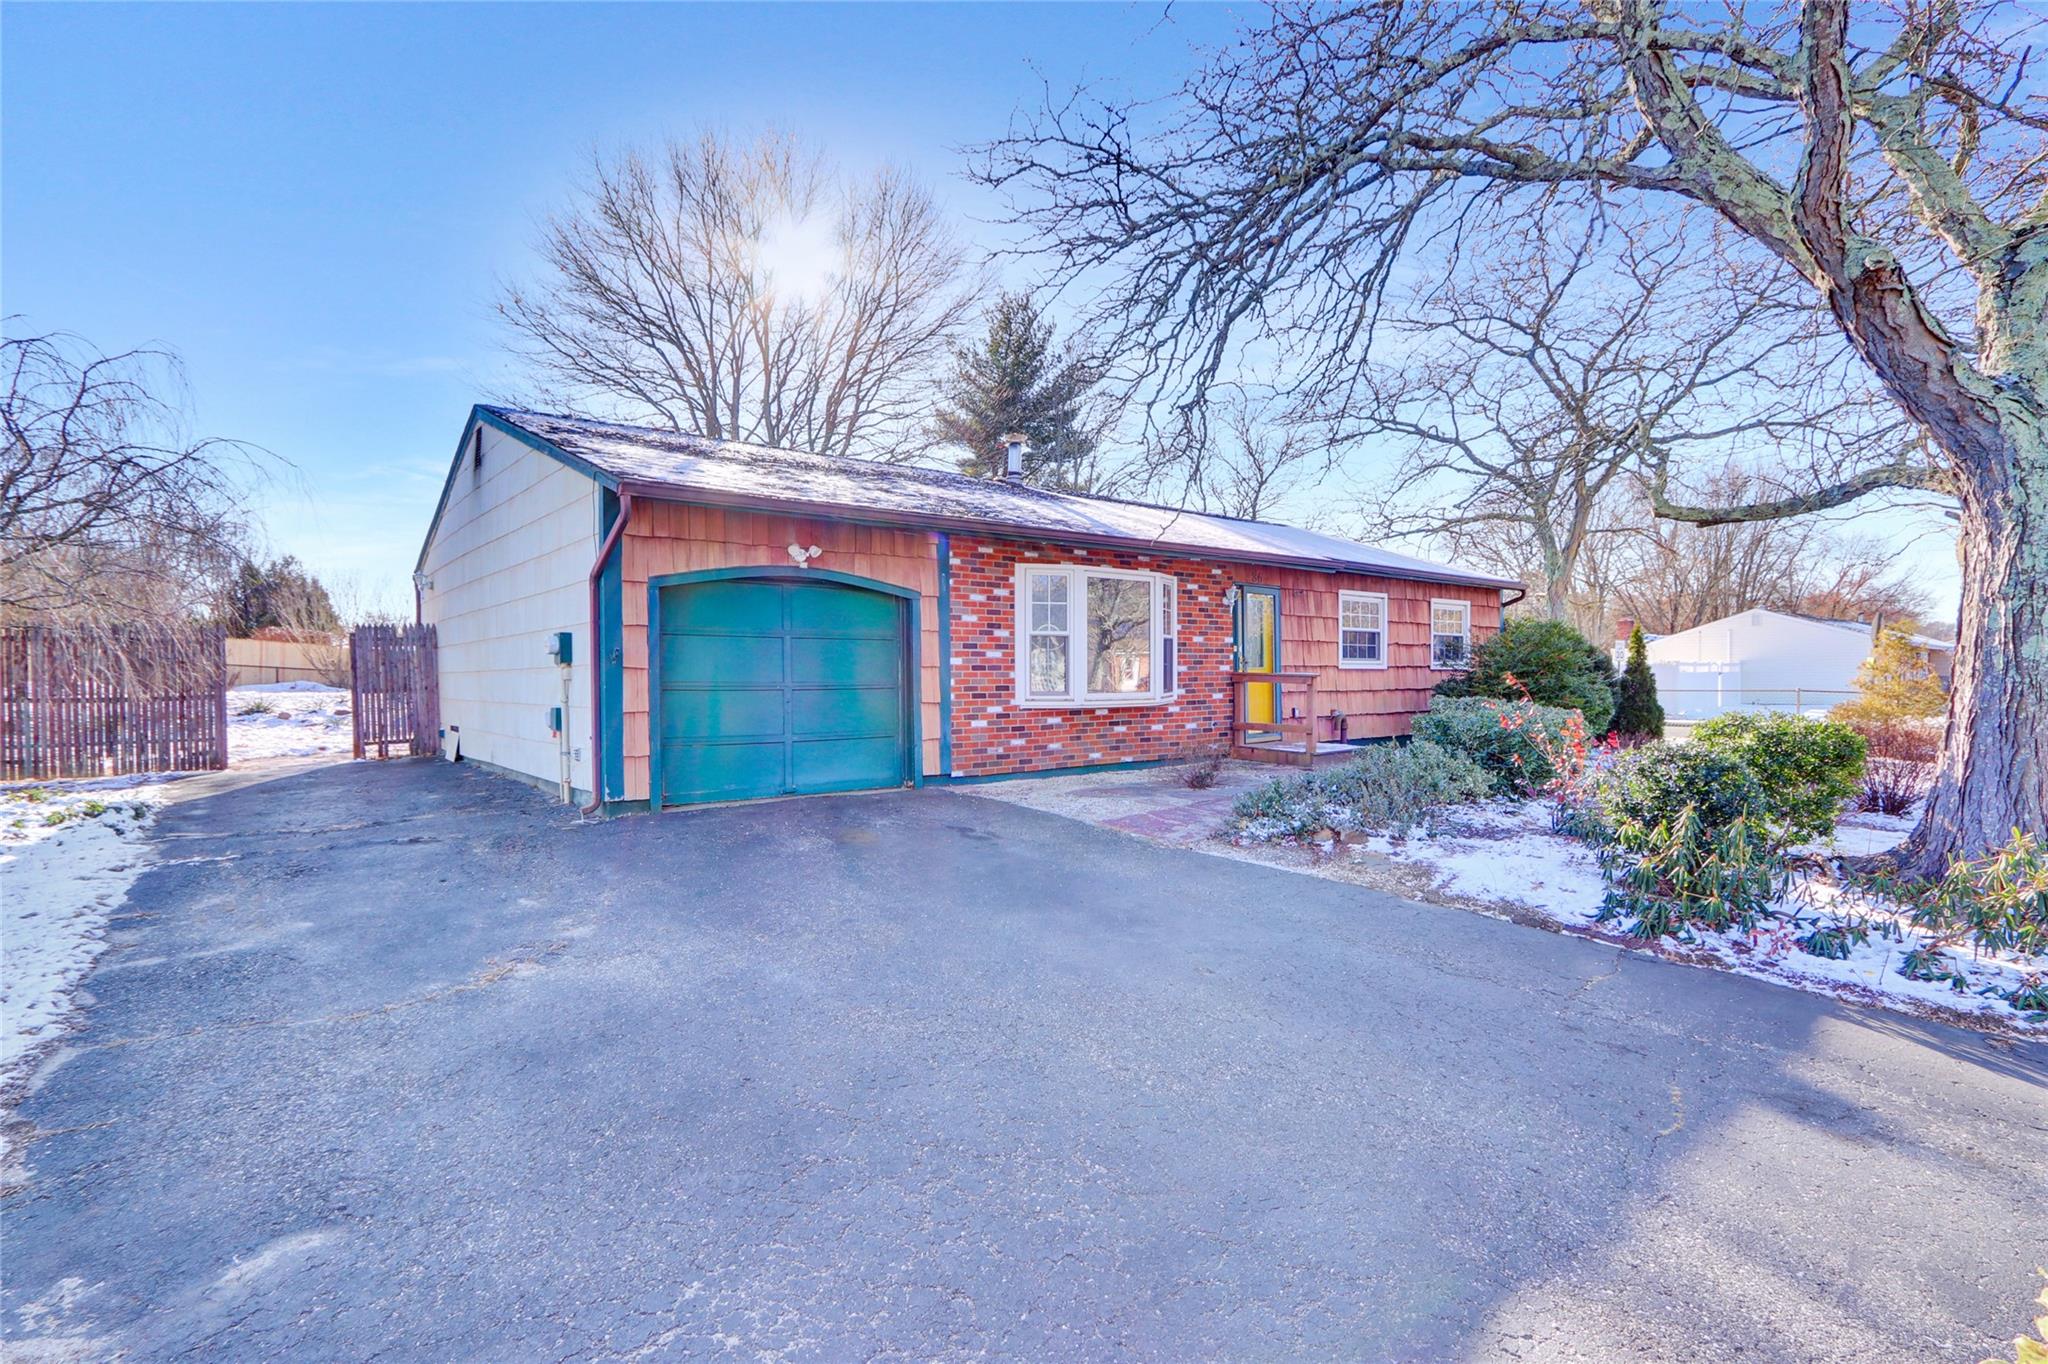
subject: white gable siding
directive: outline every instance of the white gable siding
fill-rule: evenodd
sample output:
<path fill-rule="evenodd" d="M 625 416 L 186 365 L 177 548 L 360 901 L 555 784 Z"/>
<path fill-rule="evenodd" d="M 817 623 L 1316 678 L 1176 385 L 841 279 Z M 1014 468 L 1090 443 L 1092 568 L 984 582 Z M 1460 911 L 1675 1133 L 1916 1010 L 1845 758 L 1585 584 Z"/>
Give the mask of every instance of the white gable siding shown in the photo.
<path fill-rule="evenodd" d="M 573 783 L 586 799 L 591 786 L 590 666 L 593 658 L 588 606 L 588 575 L 599 541 L 597 530 L 601 491 L 595 480 L 486 427 L 482 476 L 474 474 L 466 445 L 441 520 L 422 567 L 431 584 L 422 594 L 422 619 L 438 627 L 442 723 L 460 729 L 461 754 L 551 783 L 559 781 L 559 747 L 549 730 L 550 709 L 562 703 L 560 672 L 546 652 L 555 632 L 574 632 L 569 728 L 574 748 Z"/>
<path fill-rule="evenodd" d="M 1868 629 L 1810 620 L 1767 610 L 1752 610 L 1646 643 L 1646 655 L 1653 668 L 1668 717 L 1702 718 L 1737 709 L 1824 711 L 1854 696 L 1854 677 L 1871 648 Z"/>

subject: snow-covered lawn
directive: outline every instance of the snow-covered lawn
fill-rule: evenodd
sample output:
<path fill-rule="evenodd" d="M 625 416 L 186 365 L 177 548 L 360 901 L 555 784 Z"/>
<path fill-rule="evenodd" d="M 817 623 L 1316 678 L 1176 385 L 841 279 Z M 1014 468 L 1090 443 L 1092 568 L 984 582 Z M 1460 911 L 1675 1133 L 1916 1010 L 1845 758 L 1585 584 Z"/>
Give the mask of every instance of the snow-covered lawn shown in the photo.
<path fill-rule="evenodd" d="M 151 857 L 144 835 L 160 800 L 162 786 L 141 777 L 11 787 L 0 792 L 0 1105 L 17 1096 L 39 1054 L 68 1032 L 74 992 L 104 946 L 107 919 Z M 7 1124 L 0 1120 L 0 1166 L 7 1164 Z"/>
<path fill-rule="evenodd" d="M 1972 951 L 1967 945 L 1949 948 L 1947 958 L 1967 979 L 1967 988 L 1906 977 L 1899 970 L 1908 951 L 1931 940 L 1893 904 L 1817 877 L 1802 877 L 1777 904 L 1783 919 L 1753 934 L 1696 932 L 1693 944 L 1666 941 L 1641 946 L 1808 990 L 1919 1011 L 1950 1010 L 2007 1028 L 2048 1033 L 2048 1025 L 2030 1019 L 1997 996 L 2030 975 L 2048 974 L 2048 961 Z M 1620 937 L 1619 926 L 1597 921 L 1606 886 L 1594 854 L 1583 842 L 1552 832 L 1549 801 L 1470 806 L 1452 813 L 1439 833 L 1400 840 L 1374 835 L 1354 844 L 1336 844 L 1306 869 L 1326 868 L 1339 859 L 1377 860 L 1453 899 L 1488 907 L 1514 906 L 1574 932 Z M 1855 814 L 1845 817 L 1832 842 L 1805 851 L 1846 856 L 1881 851 L 1901 841 L 1913 826 L 1910 818 Z M 1850 945 L 1846 959 L 1809 956 L 1792 942 L 1793 936 L 1818 923 L 1853 917 L 1868 923 L 1869 940 Z"/>
<path fill-rule="evenodd" d="M 27 1083 L 39 1059 L 71 1026 L 75 992 L 104 946 L 108 913 L 119 904 L 151 856 L 144 835 L 161 798 L 163 775 L 18 785 L 0 791 L 0 1183 L 6 1182 L 10 1163 L 8 1107 Z M 295 681 L 238 688 L 228 691 L 228 744 L 230 765 L 350 753 L 351 739 L 348 690 Z"/>
<path fill-rule="evenodd" d="M 229 758 L 232 766 L 274 759 L 350 753 L 352 746 L 349 690 L 310 682 L 287 682 L 234 688 L 227 693 Z"/>
<path fill-rule="evenodd" d="M 64 1030 L 70 995 L 101 949 L 107 908 L 118 903 L 148 857 L 142 835 L 160 798 L 160 783 L 177 774 L 17 785 L 0 791 L 0 947 L 0 1094 L 20 1084 L 25 1060 Z M 230 763 L 237 765 L 274 759 L 348 753 L 351 745 L 348 691 L 305 681 L 230 689 L 228 695 Z"/>

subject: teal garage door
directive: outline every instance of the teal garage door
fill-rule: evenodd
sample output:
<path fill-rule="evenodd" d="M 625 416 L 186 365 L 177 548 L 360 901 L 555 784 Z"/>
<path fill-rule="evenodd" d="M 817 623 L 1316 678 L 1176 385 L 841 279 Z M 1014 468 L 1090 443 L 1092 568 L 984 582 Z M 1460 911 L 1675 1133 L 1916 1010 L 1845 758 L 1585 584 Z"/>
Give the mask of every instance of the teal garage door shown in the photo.
<path fill-rule="evenodd" d="M 851 790 L 904 784 L 912 778 L 906 601 L 897 597 L 842 584 L 800 581 L 723 579 L 660 588 L 658 596 L 655 741 L 662 804 Z"/>

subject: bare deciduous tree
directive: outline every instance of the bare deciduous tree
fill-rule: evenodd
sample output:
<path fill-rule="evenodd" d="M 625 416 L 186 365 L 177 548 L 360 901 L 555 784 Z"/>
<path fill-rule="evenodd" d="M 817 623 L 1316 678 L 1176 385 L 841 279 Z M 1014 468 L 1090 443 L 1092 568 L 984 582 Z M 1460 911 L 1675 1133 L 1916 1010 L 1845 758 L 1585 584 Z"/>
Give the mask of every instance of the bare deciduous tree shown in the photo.
<path fill-rule="evenodd" d="M 1886 548 L 1815 517 L 1700 527 L 1672 521 L 1653 521 L 1639 504 L 1607 518 L 1584 563 L 1585 590 L 1599 601 L 1603 612 L 1630 617 L 1652 634 L 1670 634 L 1757 607 L 1842 619 L 1921 617 L 1929 608 L 1926 594 L 1914 586 Z M 1732 503 L 1748 496 L 1755 485 L 1748 474 L 1730 467 L 1703 484 L 1709 494 Z"/>
<path fill-rule="evenodd" d="M 1062 279 L 1110 276 L 1103 312 L 1158 398 L 1195 401 L 1253 337 L 1286 349 L 1322 387 L 1342 388 L 1370 342 L 1396 262 L 1424 245 L 1458 249 L 1480 210 L 1539 212 L 1557 203 L 1623 195 L 1706 206 L 1832 322 L 1932 446 L 1842 468 L 1820 467 L 1782 495 L 1734 507 L 1674 498 L 1668 464 L 1651 481 L 1659 515 L 1700 523 L 1777 518 L 1839 506 L 1876 489 L 1935 489 L 1959 498 L 1965 570 L 1953 699 L 1939 777 L 1902 861 L 1924 874 L 2048 824 L 2048 194 L 2048 99 L 2026 62 L 2039 12 L 1983 0 L 1873 8 L 1851 29 L 1848 0 L 1686 7 L 1660 0 L 1420 0 L 1415 3 L 1284 7 L 1212 59 L 1158 121 L 1147 107 L 1059 106 L 990 151 L 984 178 L 1013 189 Z"/>
<path fill-rule="evenodd" d="M 596 157 L 577 206 L 549 221 L 537 245 L 547 272 L 538 284 L 507 287 L 498 306 L 552 397 L 563 405 L 704 435 L 835 454 L 903 459 L 926 449 L 934 379 L 955 333 L 972 314 L 979 287 L 964 252 L 927 191 L 899 172 L 885 170 L 859 182 L 838 177 L 791 137 L 771 134 L 746 147 L 709 132 L 689 141 L 670 141 L 655 156 Z"/>
<path fill-rule="evenodd" d="M 1832 330 L 1817 336 L 1812 310 L 1788 311 L 1754 272 L 1700 251 L 1683 233 L 1621 220 L 1603 212 L 1576 226 L 1509 223 L 1473 257 L 1469 277 L 1411 290 L 1384 327 L 1397 363 L 1365 365 L 1332 421 L 1345 440 L 1394 438 L 1401 460 L 1366 504 L 1372 534 L 1448 538 L 1468 549 L 1491 540 L 1528 568 L 1543 609 L 1552 619 L 1569 619 L 1581 560 L 1601 513 L 1647 464 L 1706 446 L 1728 457 L 1747 446 L 1768 460 L 1784 445 L 1899 443 L 1904 425 L 1887 402 L 1875 416 L 1844 370 Z"/>
<path fill-rule="evenodd" d="M 186 435 L 178 403 L 179 368 L 175 357 L 157 349 L 99 355 L 73 337 L 38 334 L 0 341 L 6 449 L 0 456 L 0 619 L 64 624 L 185 618 L 206 601 L 220 575 L 236 561 L 242 537 L 241 494 L 256 461 L 246 446 Z"/>
<path fill-rule="evenodd" d="M 1287 418 L 1272 399 L 1239 393 L 1226 403 L 1217 422 L 1208 425 L 1203 445 L 1192 459 L 1181 460 L 1190 495 L 1182 500 L 1204 511 L 1240 519 L 1259 520 L 1274 517 L 1281 501 L 1331 470 L 1335 448 L 1321 427 Z M 1293 519 L 1313 523 L 1328 519 L 1327 509 L 1306 509 Z M 1170 458 L 1163 465 L 1171 469 L 1176 462 Z"/>

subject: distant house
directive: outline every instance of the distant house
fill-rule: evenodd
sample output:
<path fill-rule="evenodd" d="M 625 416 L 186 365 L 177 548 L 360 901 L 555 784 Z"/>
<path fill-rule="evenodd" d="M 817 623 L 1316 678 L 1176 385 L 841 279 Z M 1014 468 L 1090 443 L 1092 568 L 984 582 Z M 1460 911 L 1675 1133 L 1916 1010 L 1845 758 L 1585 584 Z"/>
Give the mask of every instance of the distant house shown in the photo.
<path fill-rule="evenodd" d="M 1459 669 L 1522 589 L 1514 582 L 1302 530 L 898 465 L 828 457 L 528 411 L 478 406 L 467 422 L 416 568 L 420 619 L 438 627 L 441 716 L 462 757 L 628 808 L 1146 763 L 1229 747 L 1246 756 L 1302 756 L 1308 747 L 1405 734 L 1441 676 Z"/>
<path fill-rule="evenodd" d="M 1706 719 L 1730 710 L 1761 709 L 1818 714 L 1855 697 L 1855 675 L 1872 650 L 1875 628 L 1871 622 L 1835 620 L 1756 608 L 1666 636 L 1646 636 L 1646 651 L 1668 719 Z M 1954 646 L 1948 642 L 1917 635 L 1911 637 L 1931 669 L 1947 686 Z M 1627 637 L 1634 622 L 1620 620 L 1613 652 L 1618 666 L 1625 662 Z"/>

